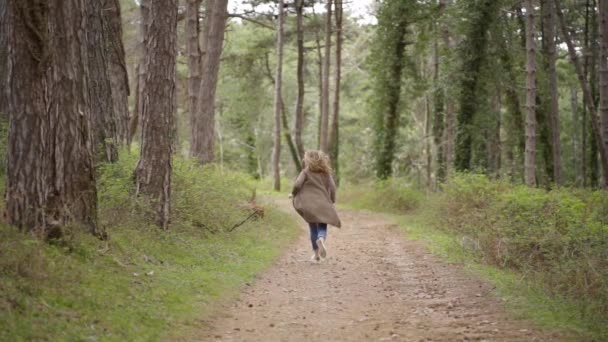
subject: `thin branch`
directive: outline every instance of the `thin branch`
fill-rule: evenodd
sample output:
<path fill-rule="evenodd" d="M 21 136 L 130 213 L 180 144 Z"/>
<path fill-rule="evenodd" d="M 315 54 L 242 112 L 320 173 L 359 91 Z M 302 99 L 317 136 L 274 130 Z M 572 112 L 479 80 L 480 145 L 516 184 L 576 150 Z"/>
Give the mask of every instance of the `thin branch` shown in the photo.
<path fill-rule="evenodd" d="M 275 30 L 275 27 L 273 26 L 260 21 L 246 16 L 242 14 L 238 14 L 234 13 L 236 14 L 229 14 L 229 17 L 234 18 L 239 18 L 243 20 L 251 22 L 266 28 L 273 30 Z"/>

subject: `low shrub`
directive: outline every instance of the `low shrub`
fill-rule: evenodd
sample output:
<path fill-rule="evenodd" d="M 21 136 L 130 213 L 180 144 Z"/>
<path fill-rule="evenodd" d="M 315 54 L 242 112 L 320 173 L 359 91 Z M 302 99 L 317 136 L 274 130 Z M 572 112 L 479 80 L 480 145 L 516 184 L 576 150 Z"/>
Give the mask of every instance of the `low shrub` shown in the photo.
<path fill-rule="evenodd" d="M 118 163 L 100 165 L 98 181 L 99 220 L 110 238 L 104 242 L 77 229 L 65 236 L 69 240 L 58 243 L 45 243 L 0 222 L 0 340 L 14 341 L 25 340 L 163 340 L 175 338 L 183 328 L 187 329 L 200 321 L 218 299 L 236 294 L 238 287 L 248 282 L 279 255 L 284 246 L 298 235 L 297 224 L 289 216 L 267 206 L 263 218 L 249 221 L 229 232 L 236 222 L 242 222 L 251 212 L 252 185 L 245 176 L 209 167 L 202 169 L 189 160 L 175 158 L 172 200 L 172 223 L 169 231 L 163 231 L 154 225 L 154 219 L 143 200 L 134 198 L 132 174 L 138 157 L 136 153 L 122 152 Z"/>
<path fill-rule="evenodd" d="M 247 216 L 248 204 L 255 195 L 255 184 L 250 176 L 221 169 L 214 165 L 202 167 L 190 159 L 175 157 L 173 164 L 171 208 L 171 229 L 175 230 L 186 229 L 196 229 L 206 233 L 214 233 L 229 230 L 233 225 Z M 123 153 L 120 160 L 113 164 L 103 164 L 100 168 L 99 187 L 98 185 L 100 216 L 103 225 L 119 224 L 121 220 L 131 218 L 139 221 L 143 220 L 148 224 L 152 224 L 154 215 L 145 199 L 134 197 L 133 172 L 139 156 L 135 153 Z"/>
<path fill-rule="evenodd" d="M 436 209 L 437 228 L 462 236 L 463 245 L 479 254 L 485 262 L 501 267 L 516 270 L 527 276 L 540 280 L 552 293 L 581 301 L 590 312 L 596 309 L 608 317 L 608 194 L 604 191 L 578 190 L 565 188 L 551 191 L 526 187 L 522 185 L 511 185 L 505 182 L 494 182 L 481 175 L 460 174 L 445 186 L 445 192 L 439 196 Z"/>
<path fill-rule="evenodd" d="M 415 189 L 410 183 L 403 179 L 389 179 L 368 184 L 347 185 L 339 189 L 338 194 L 338 203 L 342 198 L 350 205 L 359 208 L 374 210 L 391 213 L 404 213 L 418 208 L 424 199 L 424 195 Z"/>

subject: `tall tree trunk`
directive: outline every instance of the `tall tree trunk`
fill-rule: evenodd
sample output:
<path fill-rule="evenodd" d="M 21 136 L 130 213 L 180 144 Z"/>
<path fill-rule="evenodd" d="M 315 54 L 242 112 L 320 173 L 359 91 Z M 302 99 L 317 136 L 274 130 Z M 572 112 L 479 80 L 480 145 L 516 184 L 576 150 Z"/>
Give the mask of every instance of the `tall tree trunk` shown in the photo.
<path fill-rule="evenodd" d="M 574 177 L 575 185 L 579 186 L 582 185 L 582 178 L 581 161 L 579 143 L 579 131 L 580 127 L 578 111 L 578 92 L 575 87 L 571 87 L 571 100 L 572 122 L 573 129 L 572 132 L 572 167 L 574 171 Z"/>
<path fill-rule="evenodd" d="M 280 191 L 280 163 L 281 141 L 281 109 L 282 95 L 281 91 L 282 85 L 283 44 L 284 14 L 284 7 L 283 0 L 279 0 L 279 8 L 277 34 L 277 61 L 275 81 L 274 117 L 274 134 L 272 159 L 273 175 L 273 187 L 275 191 Z"/>
<path fill-rule="evenodd" d="M 317 40 L 318 67 L 318 79 L 319 101 L 318 100 L 319 111 L 317 128 L 317 149 L 321 148 L 320 142 L 321 136 L 321 127 L 323 108 L 322 110 L 323 104 L 322 100 L 323 96 L 323 65 L 321 51 L 320 40 Z"/>
<path fill-rule="evenodd" d="M 330 76 L 331 54 L 331 42 L 332 20 L 332 0 L 326 0 L 325 29 L 325 42 L 323 72 L 323 82 L 322 105 L 320 128 L 320 149 L 324 152 L 329 153 L 329 127 L 330 105 Z"/>
<path fill-rule="evenodd" d="M 497 87 L 497 92 L 495 98 L 495 105 L 494 110 L 497 116 L 496 125 L 494 132 L 494 136 L 491 153 L 492 159 L 492 164 L 496 178 L 499 179 L 501 175 L 502 161 L 502 144 L 501 140 L 502 118 L 501 112 L 502 106 L 502 89 L 499 83 Z"/>
<path fill-rule="evenodd" d="M 88 57 L 87 61 L 89 69 L 93 75 L 97 75 L 102 77 L 92 77 L 89 82 L 88 93 L 91 105 L 92 125 L 92 144 L 94 151 L 94 155 L 100 160 L 104 160 L 108 162 L 115 162 L 118 158 L 118 153 L 117 149 L 118 139 L 116 120 L 116 115 L 114 110 L 111 86 L 108 69 L 110 64 L 106 46 L 106 41 L 110 38 L 104 23 L 103 4 L 98 1 L 87 1 L 86 4 L 89 15 L 89 22 L 86 30 L 87 52 Z"/>
<path fill-rule="evenodd" d="M 561 185 L 563 181 L 562 171 L 560 130 L 559 101 L 559 96 L 557 79 L 556 64 L 557 57 L 556 50 L 555 13 L 553 0 L 543 0 L 541 3 L 541 11 L 543 11 L 543 51 L 545 55 L 545 63 L 549 84 L 550 101 L 548 106 L 551 132 L 551 145 L 553 164 L 553 179 L 557 185 Z"/>
<path fill-rule="evenodd" d="M 98 14 L 89 12 L 83 2 L 75 0 L 55 0 L 44 2 L 29 0 L 9 0 L 8 4 L 9 26 L 8 41 L 9 59 L 11 67 L 9 71 L 9 109 L 11 114 L 9 132 L 6 200 L 6 217 L 8 222 L 24 230 L 34 232 L 46 237 L 56 237 L 61 235 L 61 226 L 73 222 L 83 225 L 91 233 L 101 235 L 102 231 L 97 227 L 97 204 L 94 165 L 90 142 L 90 122 L 91 114 L 88 87 L 91 78 L 106 76 L 92 74 L 87 66 L 87 36 L 85 29 L 89 23 L 89 18 Z"/>
<path fill-rule="evenodd" d="M 500 26 L 507 27 L 511 25 L 510 21 L 516 21 L 523 35 L 513 36 L 512 30 L 503 30 L 504 34 L 504 39 L 499 39 L 500 47 L 500 59 L 506 74 L 505 91 L 505 100 L 507 112 L 509 116 L 505 123 L 508 133 L 506 133 L 508 149 L 508 155 L 511 160 L 510 176 L 512 180 L 524 181 L 524 174 L 523 170 L 525 155 L 525 118 L 520 97 L 519 90 L 524 87 L 519 84 L 517 74 L 519 69 L 523 69 L 524 65 L 512 57 L 513 46 L 521 46 L 521 49 L 525 51 L 525 22 L 521 7 L 518 3 L 514 8 L 517 14 L 514 18 L 509 19 L 507 16 L 503 16 L 504 24 Z"/>
<path fill-rule="evenodd" d="M 289 128 L 289 124 L 287 118 L 287 112 L 285 109 L 285 105 L 281 94 L 280 102 L 281 116 L 281 122 L 283 130 L 283 135 L 290 151 L 294 165 L 298 173 L 302 170 L 302 161 L 299 157 L 298 153 L 297 148 L 292 138 Z M 270 68 L 268 52 L 265 56 L 266 75 L 269 79 L 274 87 L 276 87 L 275 77 L 274 77 Z"/>
<path fill-rule="evenodd" d="M 555 0 L 555 5 L 560 27 L 562 32 L 562 37 L 567 44 L 570 57 L 574 65 L 581 87 L 583 91 L 584 101 L 588 109 L 592 126 L 593 134 L 597 142 L 599 152 L 600 156 L 604 180 L 603 184 L 608 184 L 608 153 L 602 142 L 601 129 L 595 105 L 590 88 L 582 69 L 578 58 L 576 50 L 573 44 L 561 9 L 561 5 L 559 0 Z"/>
<path fill-rule="evenodd" d="M 0 51 L 0 118 L 1 122 L 0 125 L 4 125 L 4 121 L 8 119 L 8 85 L 8 49 L 2 48 Z M 6 47 L 8 44 L 8 21 L 7 0 L 0 0 L 0 33 L 0 46 Z"/>
<path fill-rule="evenodd" d="M 434 26 L 435 36 L 433 44 L 433 85 L 434 89 L 433 98 L 434 106 L 433 131 L 434 141 L 437 151 L 436 156 L 437 168 L 436 175 L 437 183 L 441 183 L 445 181 L 446 173 L 444 153 L 445 149 L 444 139 L 445 129 L 445 104 L 444 87 L 442 87 L 439 80 L 440 72 L 439 32 L 439 23 L 435 23 Z M 440 2 L 440 11 L 438 15 L 440 19 L 446 9 Z"/>
<path fill-rule="evenodd" d="M 537 92 L 536 97 L 536 102 L 537 108 L 536 113 L 537 129 L 536 127 L 537 137 L 537 156 L 541 156 L 542 158 L 537 157 L 537 180 L 537 184 L 541 184 L 541 181 L 545 181 L 544 185 L 548 188 L 550 187 L 550 183 L 554 182 L 554 168 L 551 138 L 551 129 L 549 111 L 550 111 L 549 107 L 550 103 L 545 98 L 541 98 L 540 92 Z M 538 169 L 541 165 L 545 167 Z M 544 174 L 540 171 L 544 169 Z"/>
<path fill-rule="evenodd" d="M 580 152 L 582 161 L 581 163 L 582 167 L 583 187 L 588 186 L 587 174 L 588 134 L 587 106 L 585 102 L 587 97 L 583 96 L 582 121 L 581 125 L 582 143 Z M 591 14 L 590 7 L 590 0 L 586 0 L 585 7 L 584 43 L 583 50 L 583 62 L 582 71 L 585 79 L 589 80 L 589 66 L 591 58 L 589 39 L 590 16 Z"/>
<path fill-rule="evenodd" d="M 318 103 L 319 110 L 318 115 L 318 121 L 317 148 L 320 149 L 321 147 L 321 126 L 323 114 L 323 96 L 324 92 L 323 87 L 323 66 L 324 66 L 322 53 L 321 50 L 322 48 L 321 43 L 320 32 L 321 28 L 318 26 L 315 31 L 315 38 L 317 59 L 318 87 L 319 94 Z M 313 5 L 312 10 L 314 15 L 316 15 Z"/>
<path fill-rule="evenodd" d="M 426 187 L 429 192 L 432 188 L 432 154 L 431 135 L 432 125 L 431 112 L 431 108 L 430 99 L 427 93 L 424 98 L 425 125 L 425 144 L 426 166 Z"/>
<path fill-rule="evenodd" d="M 599 103 L 599 86 L 598 69 L 600 56 L 599 45 L 599 29 L 598 18 L 596 10 L 596 0 L 592 0 L 590 10 L 590 47 L 589 45 L 590 58 L 587 78 L 595 108 L 598 109 Z M 589 185 L 596 188 L 600 182 L 599 178 L 598 145 L 602 145 L 602 141 L 600 140 L 592 133 L 593 128 L 588 126 L 587 130 L 591 133 L 589 137 L 589 146 L 588 155 Z M 601 119 L 599 111 L 596 115 L 598 116 L 599 133 L 601 136 Z M 591 126 L 590 119 L 586 125 Z"/>
<path fill-rule="evenodd" d="M 599 0 L 599 23 L 600 45 L 600 60 L 599 64 L 600 68 L 599 79 L 599 108 L 602 130 L 602 143 L 605 150 L 608 150 L 608 1 L 604 0 Z M 608 180 L 608 177 L 603 178 Z M 606 173 L 608 170 L 604 170 Z"/>
<path fill-rule="evenodd" d="M 305 150 L 302 136 L 304 128 L 304 98 L 305 94 L 304 73 L 304 37 L 303 18 L 304 0 L 296 0 L 295 6 L 296 10 L 297 51 L 297 84 L 298 86 L 296 103 L 295 120 L 294 126 L 295 144 L 297 148 L 297 152 L 300 160 L 303 158 Z"/>
<path fill-rule="evenodd" d="M 176 108 L 176 69 L 178 0 L 159 1 L 149 0 L 142 0 L 149 10 L 149 16 L 145 24 L 144 66 L 146 70 L 145 77 L 142 83 L 143 91 L 141 119 L 141 143 L 140 158 L 135 171 L 136 193 L 146 196 L 150 199 L 156 213 L 156 222 L 162 229 L 168 229 L 170 221 L 170 199 L 171 193 L 173 125 Z"/>
<path fill-rule="evenodd" d="M 477 93 L 477 88 L 481 75 L 482 66 L 487 56 L 488 36 L 487 32 L 492 21 L 494 20 L 498 6 L 498 2 L 491 0 L 486 0 L 482 1 L 466 3 L 472 19 L 467 26 L 467 31 L 464 39 L 461 44 L 461 57 L 463 58 L 462 71 L 468 76 L 461 79 L 459 101 L 458 125 L 456 141 L 455 160 L 455 167 L 457 171 L 469 171 L 472 167 L 473 133 L 474 129 L 474 119 L 479 107 L 479 101 Z"/>
<path fill-rule="evenodd" d="M 214 158 L 215 100 L 220 63 L 220 57 L 222 52 L 226 22 L 228 17 L 227 6 L 229 0 L 217 0 L 215 1 L 209 1 L 207 6 L 208 10 L 206 23 L 208 32 L 205 41 L 205 50 L 202 62 L 202 79 L 199 90 L 200 90 L 199 101 L 197 105 L 197 114 L 191 121 L 192 130 L 190 154 L 203 164 L 213 162 Z"/>
<path fill-rule="evenodd" d="M 247 171 L 255 180 L 260 179 L 261 174 L 258 169 L 258 164 L 256 156 L 256 138 L 253 130 L 248 130 L 245 143 L 247 144 Z"/>
<path fill-rule="evenodd" d="M 134 98 L 133 114 L 130 118 L 129 123 L 129 128 L 127 142 L 127 149 L 130 150 L 130 147 L 136 132 L 139 125 L 139 111 L 140 87 L 141 85 L 139 72 L 141 65 L 138 61 L 135 68 L 135 91 Z M 140 57 L 137 58 L 140 59 Z"/>
<path fill-rule="evenodd" d="M 9 115 L 8 110 L 8 99 L 9 95 L 8 78 L 8 48 L 0 48 L 0 132 L 7 132 Z M 8 17 L 7 0 L 0 0 L 0 47 L 8 47 Z M 0 157 L 0 167 L 2 170 L 6 170 L 6 155 L 4 152 Z"/>
<path fill-rule="evenodd" d="M 186 6 L 185 23 L 186 47 L 186 53 L 188 60 L 187 98 L 187 112 L 190 117 L 192 125 L 197 114 L 196 106 L 199 100 L 199 89 L 201 81 L 201 59 L 200 38 L 199 9 L 201 4 L 201 0 L 187 0 Z"/>
<path fill-rule="evenodd" d="M 146 66 L 145 61 L 146 57 L 145 52 L 146 39 L 147 37 L 146 26 L 149 19 L 149 0 L 142 0 L 139 2 L 140 18 L 140 24 L 138 28 L 138 62 L 136 68 L 136 87 L 133 116 L 131 116 L 128 145 L 129 147 L 139 127 L 139 123 L 143 108 L 144 90 L 144 82 L 146 74 Z"/>
<path fill-rule="evenodd" d="M 525 181 L 528 186 L 536 186 L 536 93 L 536 42 L 535 38 L 536 30 L 536 16 L 534 6 L 532 0 L 525 0 L 524 4 L 526 12 L 526 101 L 526 143 L 524 167 L 525 169 Z"/>
<path fill-rule="evenodd" d="M 335 176 L 338 183 L 340 179 L 339 174 L 339 125 L 341 78 L 342 54 L 343 32 L 343 11 L 342 0 L 335 0 L 335 8 L 336 40 L 335 73 L 335 83 L 333 107 L 333 113 L 331 126 L 329 134 L 329 143 L 330 155 Z"/>
<path fill-rule="evenodd" d="M 112 101 L 116 124 L 117 136 L 119 143 L 129 144 L 129 118 L 128 97 L 130 94 L 128 73 L 126 63 L 126 56 L 123 41 L 123 35 L 120 0 L 103 0 L 103 11 L 105 30 L 107 34 L 106 45 L 108 60 L 108 70 L 111 86 Z"/>
<path fill-rule="evenodd" d="M 287 111 L 286 111 L 283 99 L 281 97 L 281 121 L 283 129 L 283 135 L 287 144 L 294 163 L 295 168 L 298 173 L 302 170 L 302 164 L 298 154 L 297 148 L 290 133 L 289 124 L 287 117 Z"/>
<path fill-rule="evenodd" d="M 445 146 L 444 150 L 445 154 L 445 176 L 449 175 L 454 166 L 455 150 L 456 126 L 456 112 L 454 106 L 454 99 L 450 96 L 445 96 L 445 114 L 444 112 L 445 120 L 445 137 L 444 142 Z M 440 27 L 442 40 L 445 51 L 449 51 L 452 47 L 451 36 L 447 20 L 443 19 L 441 22 Z M 451 0 L 440 0 L 441 11 L 445 12 L 451 3 Z M 444 89 L 444 95 L 446 92 Z"/>
<path fill-rule="evenodd" d="M 395 153 L 397 134 L 399 125 L 402 82 L 402 74 L 405 67 L 404 57 L 407 40 L 408 27 L 409 21 L 408 12 L 411 8 L 412 1 L 389 0 L 382 3 L 378 13 L 378 29 L 376 35 L 375 44 L 372 50 L 372 56 L 377 60 L 371 74 L 374 93 L 373 95 L 378 101 L 374 109 L 376 118 L 375 127 L 376 176 L 381 179 L 386 179 L 392 175 L 392 165 Z"/>
<path fill-rule="evenodd" d="M 551 75 L 551 55 L 550 51 L 551 28 L 549 24 L 551 20 L 546 17 L 551 14 L 552 6 L 549 0 L 540 0 L 540 16 L 541 52 L 543 57 L 540 61 L 542 70 L 545 74 L 545 77 L 539 77 L 539 88 L 544 90 L 545 93 L 541 90 L 537 92 L 536 97 L 537 109 L 536 116 L 537 126 L 536 130 L 537 134 L 537 155 L 541 155 L 543 158 L 536 158 L 544 162 L 545 173 L 538 172 L 537 177 L 537 184 L 544 182 L 545 187 L 549 188 L 551 183 L 556 183 L 555 177 L 554 156 L 555 147 L 552 142 L 553 126 L 552 110 Z"/>

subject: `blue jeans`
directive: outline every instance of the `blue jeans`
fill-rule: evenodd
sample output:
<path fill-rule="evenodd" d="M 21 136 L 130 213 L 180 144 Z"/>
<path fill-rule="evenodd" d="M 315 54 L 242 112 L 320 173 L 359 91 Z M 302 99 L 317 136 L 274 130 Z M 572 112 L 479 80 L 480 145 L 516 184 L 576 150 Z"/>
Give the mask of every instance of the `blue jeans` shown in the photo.
<path fill-rule="evenodd" d="M 317 251 L 318 247 L 318 246 L 316 241 L 320 238 L 324 238 L 325 239 L 327 235 L 327 224 L 325 223 L 309 223 L 310 231 L 310 236 L 312 244 L 313 250 Z"/>

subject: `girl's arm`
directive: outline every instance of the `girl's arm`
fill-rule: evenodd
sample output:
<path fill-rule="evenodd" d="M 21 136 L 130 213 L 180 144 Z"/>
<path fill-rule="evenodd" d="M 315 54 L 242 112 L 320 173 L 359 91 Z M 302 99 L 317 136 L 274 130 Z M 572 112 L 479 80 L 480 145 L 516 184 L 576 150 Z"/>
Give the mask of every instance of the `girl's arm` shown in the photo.
<path fill-rule="evenodd" d="M 295 182 L 291 193 L 294 196 L 299 192 L 306 179 L 306 174 L 305 170 L 302 170 L 298 176 Z"/>

